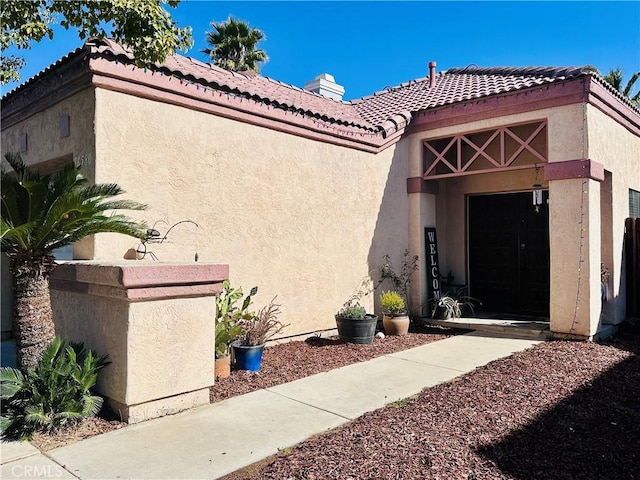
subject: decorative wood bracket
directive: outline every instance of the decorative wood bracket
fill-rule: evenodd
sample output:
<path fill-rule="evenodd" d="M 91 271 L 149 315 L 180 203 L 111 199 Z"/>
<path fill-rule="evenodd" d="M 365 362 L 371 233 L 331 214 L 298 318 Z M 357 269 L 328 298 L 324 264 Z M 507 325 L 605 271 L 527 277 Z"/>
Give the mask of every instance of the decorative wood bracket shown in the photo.
<path fill-rule="evenodd" d="M 449 137 L 424 141 L 424 149 L 425 171 L 423 175 L 423 179 L 432 179 L 491 172 L 496 171 L 515 170 L 537 166 L 541 163 L 547 164 L 547 121 L 541 121 L 533 123 L 502 127 L 492 130 L 457 135 Z"/>

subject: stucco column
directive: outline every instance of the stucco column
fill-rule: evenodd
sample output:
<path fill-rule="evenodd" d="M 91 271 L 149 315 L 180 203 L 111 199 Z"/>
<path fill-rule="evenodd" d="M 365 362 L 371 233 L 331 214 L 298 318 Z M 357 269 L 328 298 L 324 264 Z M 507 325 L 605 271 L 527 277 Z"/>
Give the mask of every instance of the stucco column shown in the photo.
<path fill-rule="evenodd" d="M 578 160 L 547 165 L 544 176 L 549 180 L 550 248 L 550 328 L 555 334 L 583 338 L 591 338 L 598 332 L 601 309 L 600 280 L 601 253 L 600 249 L 601 229 L 600 206 L 600 172 L 597 164 L 588 160 Z"/>
<path fill-rule="evenodd" d="M 409 147 L 409 177 L 407 181 L 407 190 L 409 210 L 409 223 L 408 228 L 409 250 L 410 256 L 419 255 L 419 270 L 414 275 L 410 291 L 410 301 L 412 310 L 420 312 L 427 302 L 426 268 L 428 268 L 425 248 L 424 227 L 436 227 L 436 205 L 437 185 L 435 181 L 427 182 L 422 179 L 422 140 L 413 138 Z"/>
<path fill-rule="evenodd" d="M 99 375 L 96 390 L 103 395 L 114 410 L 129 424 L 209 403 L 209 390 L 214 381 L 214 333 L 215 295 L 222 290 L 222 282 L 228 278 L 229 266 L 205 263 L 177 264 L 132 261 L 119 264 L 74 261 L 58 265 L 51 278 L 51 297 L 57 334 L 75 342 L 81 342 L 101 354 L 108 354 L 110 363 Z"/>

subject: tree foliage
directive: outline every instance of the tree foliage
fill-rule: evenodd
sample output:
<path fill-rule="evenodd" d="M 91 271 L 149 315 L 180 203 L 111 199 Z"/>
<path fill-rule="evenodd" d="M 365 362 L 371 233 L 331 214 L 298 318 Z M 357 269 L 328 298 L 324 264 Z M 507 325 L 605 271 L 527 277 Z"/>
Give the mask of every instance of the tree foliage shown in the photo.
<path fill-rule="evenodd" d="M 225 22 L 211 22 L 212 30 L 206 32 L 206 41 L 212 48 L 203 49 L 202 52 L 207 54 L 216 66 L 232 71 L 260 71 L 260 64 L 269 60 L 265 51 L 257 49 L 257 44 L 266 38 L 262 31 L 250 27 L 248 23 L 230 16 Z"/>
<path fill-rule="evenodd" d="M 3 84 L 20 79 L 19 71 L 25 64 L 24 58 L 16 55 L 5 55 L 5 50 L 14 47 L 20 50 L 29 49 L 33 42 L 38 42 L 46 38 L 53 39 L 54 33 L 53 27 L 56 23 L 66 29 L 75 28 L 82 40 L 91 37 L 103 38 L 107 36 L 132 48 L 136 62 L 140 66 L 162 61 L 177 50 L 186 50 L 193 45 L 190 27 L 179 28 L 172 19 L 169 13 L 163 7 L 164 3 L 175 9 L 181 0 L 3 0 L 0 6 L 0 21 L 1 25 L 0 44 L 2 51 L 2 58 L 0 62 L 0 82 Z"/>
<path fill-rule="evenodd" d="M 625 85 L 623 85 L 624 81 L 624 76 L 621 68 L 620 67 L 612 69 L 603 77 L 609 83 L 619 92 L 637 106 L 640 106 L 640 90 L 634 93 L 632 93 L 635 83 L 640 77 L 640 72 L 637 72 L 632 75 Z"/>

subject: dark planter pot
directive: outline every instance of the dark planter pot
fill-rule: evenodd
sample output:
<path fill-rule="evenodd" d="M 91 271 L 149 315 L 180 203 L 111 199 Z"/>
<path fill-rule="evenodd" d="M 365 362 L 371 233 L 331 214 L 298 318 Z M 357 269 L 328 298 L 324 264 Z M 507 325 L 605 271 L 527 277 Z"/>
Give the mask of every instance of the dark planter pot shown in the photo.
<path fill-rule="evenodd" d="M 254 372 L 259 370 L 261 366 L 264 346 L 264 345 L 251 346 L 245 345 L 234 345 L 232 346 L 234 353 L 235 365 L 236 369 L 243 370 L 254 371 Z"/>
<path fill-rule="evenodd" d="M 336 315 L 335 318 L 340 339 L 346 342 L 358 344 L 372 344 L 375 333 L 378 319 L 377 315 L 367 314 L 364 319 L 357 320 L 348 318 L 343 318 Z"/>

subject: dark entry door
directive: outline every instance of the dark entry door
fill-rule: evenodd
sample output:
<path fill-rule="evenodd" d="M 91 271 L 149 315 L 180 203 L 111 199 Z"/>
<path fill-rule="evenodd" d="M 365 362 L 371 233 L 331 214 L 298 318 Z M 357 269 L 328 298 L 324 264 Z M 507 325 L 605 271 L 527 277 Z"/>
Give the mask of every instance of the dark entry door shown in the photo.
<path fill-rule="evenodd" d="M 549 249 L 548 192 L 544 191 L 542 204 L 537 212 L 533 204 L 531 192 L 490 195 L 470 196 L 468 207 L 469 243 L 469 280 L 470 294 L 482 302 L 482 310 L 500 313 L 549 315 Z"/>

